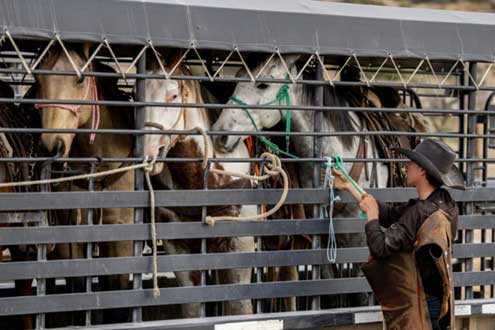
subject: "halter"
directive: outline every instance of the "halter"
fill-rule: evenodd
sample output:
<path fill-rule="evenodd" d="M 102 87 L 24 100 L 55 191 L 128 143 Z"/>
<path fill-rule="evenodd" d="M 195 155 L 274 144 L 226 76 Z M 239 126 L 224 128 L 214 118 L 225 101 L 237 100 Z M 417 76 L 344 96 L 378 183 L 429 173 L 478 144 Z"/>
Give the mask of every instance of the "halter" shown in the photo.
<path fill-rule="evenodd" d="M 276 103 L 281 105 L 284 100 L 286 106 L 290 106 L 291 103 L 288 84 L 284 84 L 278 91 L 274 100 L 261 104 L 262 105 L 272 105 Z M 269 147 L 272 151 L 283 154 L 292 158 L 297 158 L 296 156 L 288 152 L 289 151 L 290 135 L 285 135 L 286 143 L 286 151 L 281 150 L 278 146 L 269 140 L 262 136 L 256 136 L 257 138 Z M 291 113 L 290 108 L 286 108 L 286 133 L 291 133 Z M 259 130 L 252 115 L 248 109 L 244 108 L 243 110 L 247 115 L 256 131 L 260 131 Z M 236 97 L 232 96 L 228 98 L 234 102 L 241 105 L 246 105 L 248 104 Z M 283 119 L 283 112 L 279 109 L 280 118 Z"/>
<path fill-rule="evenodd" d="M 181 107 L 178 115 L 176 120 L 175 120 L 174 124 L 167 128 L 163 125 L 159 123 L 153 122 L 145 122 L 144 124 L 144 128 L 154 128 L 163 131 L 171 130 L 176 127 L 176 125 L 180 122 L 181 118 L 185 120 L 185 113 L 184 108 Z M 168 137 L 170 140 L 170 144 L 172 144 L 173 140 L 167 134 L 163 137 Z M 166 145 L 164 144 L 160 144 L 157 148 L 161 148 Z"/>
<path fill-rule="evenodd" d="M 46 108 L 57 108 L 69 111 L 73 113 L 79 121 L 81 105 L 68 104 L 46 103 L 41 104 L 35 104 L 34 107 L 39 110 Z M 86 100 L 89 94 L 91 88 L 93 92 L 94 101 L 98 102 L 99 98 L 98 95 L 98 91 L 95 77 L 91 76 L 86 86 L 84 95 L 82 100 Z M 94 104 L 92 107 L 92 111 L 91 130 L 97 130 L 99 126 L 100 122 L 100 108 L 98 104 Z M 89 140 L 90 144 L 93 144 L 96 136 L 94 132 L 90 134 L 90 138 Z M 92 70 L 92 65 L 90 65 L 90 71 Z"/>

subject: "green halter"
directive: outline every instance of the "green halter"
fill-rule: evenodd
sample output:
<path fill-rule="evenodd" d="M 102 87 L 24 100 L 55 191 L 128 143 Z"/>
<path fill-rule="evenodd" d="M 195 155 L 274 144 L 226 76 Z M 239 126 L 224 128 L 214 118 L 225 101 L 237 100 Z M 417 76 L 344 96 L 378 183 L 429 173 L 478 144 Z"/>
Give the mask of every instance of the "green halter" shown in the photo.
<path fill-rule="evenodd" d="M 285 101 L 285 106 L 290 106 L 291 102 L 288 84 L 284 84 L 278 91 L 274 100 L 261 104 L 262 105 L 270 105 L 277 104 L 281 105 Z M 297 158 L 296 156 L 291 154 L 288 152 L 290 140 L 290 136 L 286 134 L 285 138 L 286 142 L 286 151 L 284 152 L 273 143 L 267 139 L 261 136 L 257 136 L 258 139 L 264 143 L 273 151 L 277 153 L 280 153 L 293 158 Z M 288 107 L 286 110 L 286 133 L 291 133 L 291 112 Z M 256 131 L 260 131 L 259 130 L 252 115 L 248 109 L 243 109 L 247 115 Z M 238 104 L 242 105 L 246 105 L 248 104 L 238 98 L 231 96 L 229 99 Z M 282 110 L 278 109 L 282 120 L 283 116 Z"/>

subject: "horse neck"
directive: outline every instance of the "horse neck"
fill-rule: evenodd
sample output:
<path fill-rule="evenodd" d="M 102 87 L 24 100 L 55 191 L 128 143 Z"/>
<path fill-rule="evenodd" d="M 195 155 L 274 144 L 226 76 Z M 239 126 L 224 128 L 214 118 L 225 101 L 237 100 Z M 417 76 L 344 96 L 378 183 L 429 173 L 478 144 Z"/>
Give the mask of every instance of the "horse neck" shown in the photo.
<path fill-rule="evenodd" d="M 359 137 L 354 137 L 351 148 L 346 148 L 339 137 L 335 136 L 328 136 L 322 138 L 320 157 L 333 156 L 341 156 L 345 158 L 351 158 L 355 156 L 359 145 Z M 293 110 L 291 114 L 292 116 L 292 130 L 298 132 L 315 132 L 315 113 L 311 111 L 299 110 Z M 291 95 L 292 105 L 297 106 L 309 106 L 314 105 L 314 98 L 308 94 L 306 89 L 310 87 L 299 84 L 290 89 Z M 295 141 L 294 146 L 299 157 L 313 157 L 314 138 L 310 136 L 305 137 L 297 136 L 292 138 Z M 338 131 L 330 120 L 325 116 L 321 116 L 324 118 L 319 122 L 322 132 L 336 132 Z M 355 112 L 348 112 L 353 118 L 356 123 L 353 125 L 360 124 Z M 358 132 L 361 127 L 355 127 Z"/>
<path fill-rule="evenodd" d="M 187 163 L 170 163 L 168 166 L 174 185 L 183 189 L 203 189 L 204 171 L 201 163 L 196 163 L 189 162 Z M 186 139 L 178 141 L 174 147 L 169 152 L 169 157 L 202 158 L 205 156 L 205 152 L 208 152 L 208 157 L 211 158 L 215 155 L 212 141 L 210 136 L 207 137 L 206 146 L 203 136 L 199 135 L 190 135 Z M 211 124 L 206 108 L 183 108 L 184 114 L 184 130 L 193 130 L 196 128 L 200 128 L 207 132 L 210 128 Z M 219 187 L 229 182 L 229 177 L 216 174 L 210 172 L 208 176 L 208 188 Z M 186 103 L 204 103 L 198 91 L 195 90 L 194 95 L 184 102 Z M 209 168 L 223 169 L 223 165 L 212 163 Z"/>

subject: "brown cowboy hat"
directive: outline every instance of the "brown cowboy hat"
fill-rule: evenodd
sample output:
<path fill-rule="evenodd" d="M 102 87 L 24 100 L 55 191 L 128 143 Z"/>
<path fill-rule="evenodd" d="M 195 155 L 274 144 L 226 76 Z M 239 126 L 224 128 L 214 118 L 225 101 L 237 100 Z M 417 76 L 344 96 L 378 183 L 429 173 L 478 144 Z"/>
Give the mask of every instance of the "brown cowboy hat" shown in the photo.
<path fill-rule="evenodd" d="M 420 166 L 430 175 L 444 185 L 456 189 L 465 189 L 463 173 L 454 164 L 456 154 L 448 145 L 437 139 L 425 139 L 413 150 L 398 148 L 393 149 L 402 154 Z"/>

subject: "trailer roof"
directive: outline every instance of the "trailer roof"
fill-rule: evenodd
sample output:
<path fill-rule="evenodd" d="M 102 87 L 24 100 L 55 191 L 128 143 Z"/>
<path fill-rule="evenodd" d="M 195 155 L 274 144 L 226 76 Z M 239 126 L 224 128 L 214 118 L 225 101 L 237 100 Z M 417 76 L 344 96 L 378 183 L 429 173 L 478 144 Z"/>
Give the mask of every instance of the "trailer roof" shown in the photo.
<path fill-rule="evenodd" d="M 104 37 L 112 44 L 144 44 L 150 39 L 155 46 L 165 46 L 187 48 L 193 43 L 199 49 L 232 50 L 235 45 L 241 51 L 272 52 L 277 49 L 283 53 L 313 53 L 317 50 L 321 54 L 348 55 L 354 53 L 359 56 L 383 57 L 390 53 L 395 57 L 426 57 L 442 60 L 455 60 L 461 57 L 465 60 L 492 61 L 495 57 L 495 14 L 348 4 L 303 0 L 252 0 L 246 1 L 228 0 L 18 0 L 1 0 L 0 5 L 0 16 L 4 26 L 14 37 L 51 39 L 56 31 L 64 40 L 101 42 Z"/>

